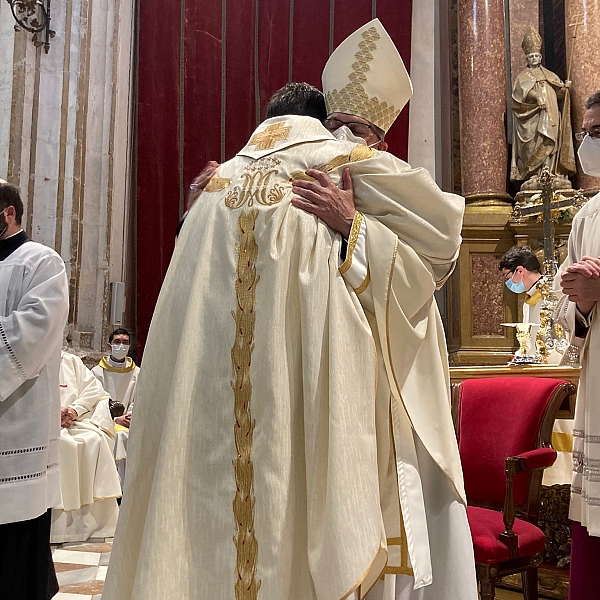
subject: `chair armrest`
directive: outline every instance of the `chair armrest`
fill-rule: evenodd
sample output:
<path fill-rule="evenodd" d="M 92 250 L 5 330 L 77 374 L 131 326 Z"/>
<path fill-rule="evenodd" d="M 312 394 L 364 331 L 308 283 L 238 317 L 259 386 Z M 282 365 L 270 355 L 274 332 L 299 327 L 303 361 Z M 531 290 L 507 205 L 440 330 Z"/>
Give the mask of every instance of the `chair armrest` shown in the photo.
<path fill-rule="evenodd" d="M 518 460 L 518 472 L 526 472 L 534 470 L 547 468 L 553 465 L 557 457 L 557 452 L 552 448 L 546 447 L 544 448 L 539 448 L 519 455 L 513 458 Z"/>

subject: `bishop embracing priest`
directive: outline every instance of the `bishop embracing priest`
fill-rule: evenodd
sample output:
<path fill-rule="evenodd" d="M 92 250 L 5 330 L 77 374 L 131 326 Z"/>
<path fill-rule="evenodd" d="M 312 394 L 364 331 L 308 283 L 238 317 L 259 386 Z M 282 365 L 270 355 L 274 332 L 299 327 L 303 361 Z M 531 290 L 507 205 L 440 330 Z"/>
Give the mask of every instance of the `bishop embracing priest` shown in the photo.
<path fill-rule="evenodd" d="M 332 600 L 364 597 L 377 584 L 368 597 L 477 600 L 472 548 L 465 510 L 461 468 L 451 419 L 445 340 L 433 292 L 451 270 L 459 250 L 464 199 L 441 191 L 424 169 L 414 169 L 389 154 L 335 138 L 316 118 L 287 115 L 265 120 L 234 159 L 220 166 L 183 225 L 153 318 L 138 384 L 143 401 L 136 409 L 136 424 L 130 435 L 128 478 L 103 598 L 107 600 L 147 600 L 213 598 L 221 600 Z M 306 179 L 314 166 L 340 184 L 345 167 L 351 170 L 356 210 L 343 259 L 342 238 L 319 218 L 292 205 L 292 182 Z M 377 49 L 392 43 L 377 20 L 359 31 L 359 40 L 367 40 L 373 60 L 368 76 L 376 80 Z M 381 94 L 396 115 L 409 96 L 402 101 Z M 394 116 L 379 122 L 387 130 Z"/>

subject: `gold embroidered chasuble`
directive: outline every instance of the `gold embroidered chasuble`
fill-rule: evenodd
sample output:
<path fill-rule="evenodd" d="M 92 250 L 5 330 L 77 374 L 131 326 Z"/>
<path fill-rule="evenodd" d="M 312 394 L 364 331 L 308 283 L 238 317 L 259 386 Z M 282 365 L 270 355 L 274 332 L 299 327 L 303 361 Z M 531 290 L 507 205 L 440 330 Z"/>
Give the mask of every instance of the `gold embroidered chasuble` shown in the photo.
<path fill-rule="evenodd" d="M 394 548 L 398 569 L 414 570 L 418 587 L 431 581 L 427 536 L 418 492 L 408 491 L 398 471 L 392 467 L 395 525 L 388 526 L 380 491 L 391 487 L 381 476 L 395 462 L 402 468 L 400 429 L 413 426 L 427 450 L 453 483 L 457 498 L 463 498 L 462 479 L 450 414 L 443 334 L 433 298 L 436 281 L 448 276 L 458 252 L 463 199 L 439 191 L 424 170 L 413 169 L 390 155 L 335 140 L 316 120 L 290 115 L 265 121 L 237 157 L 222 165 L 188 215 L 176 247 L 153 318 L 138 384 L 141 402 L 130 434 L 127 484 L 104 595 L 107 600 L 219 598 L 225 600 L 326 600 L 347 598 L 358 589 L 362 598 L 386 567 L 388 541 L 411 555 L 402 557 Z M 366 215 L 375 312 L 369 316 L 338 270 L 341 238 L 314 216 L 291 206 L 291 181 L 317 165 L 339 182 L 344 165 L 352 170 L 358 209 Z M 388 383 L 377 379 L 378 351 L 393 382 L 393 402 L 379 391 Z M 397 542 L 408 531 L 411 544 Z M 399 508 L 398 490 L 408 498 Z M 402 532 L 400 509 L 405 519 L 406 532 Z M 390 427 L 390 411 L 398 426 Z"/>

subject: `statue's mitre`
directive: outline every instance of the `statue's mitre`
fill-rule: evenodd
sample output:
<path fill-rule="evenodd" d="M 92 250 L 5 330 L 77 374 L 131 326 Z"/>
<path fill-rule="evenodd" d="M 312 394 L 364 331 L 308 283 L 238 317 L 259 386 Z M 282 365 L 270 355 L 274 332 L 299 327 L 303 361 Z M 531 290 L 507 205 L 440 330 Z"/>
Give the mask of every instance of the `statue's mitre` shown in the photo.
<path fill-rule="evenodd" d="M 328 114 L 339 112 L 359 116 L 387 132 L 413 94 L 411 81 L 401 57 L 392 40 L 379 20 L 374 19 L 358 29 L 342 42 L 331 55 L 325 66 L 322 76 L 322 82 Z"/>
<path fill-rule="evenodd" d="M 526 33 L 523 39 L 522 46 L 521 44 L 523 50 L 526 55 L 537 52 L 539 53 L 541 49 L 542 45 L 542 39 L 539 33 L 534 27 L 530 27 Z"/>

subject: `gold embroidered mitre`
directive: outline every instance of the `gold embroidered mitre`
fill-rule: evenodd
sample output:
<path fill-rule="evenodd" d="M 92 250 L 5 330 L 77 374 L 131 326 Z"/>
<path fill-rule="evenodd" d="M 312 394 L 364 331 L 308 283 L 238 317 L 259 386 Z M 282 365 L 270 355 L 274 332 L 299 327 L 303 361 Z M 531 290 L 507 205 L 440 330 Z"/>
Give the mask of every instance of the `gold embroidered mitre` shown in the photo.
<path fill-rule="evenodd" d="M 375 19 L 360 28 L 343 41 L 332 54 L 326 64 L 322 76 L 322 82 L 328 114 L 339 112 L 361 117 L 386 132 L 391 126 L 412 95 L 412 85 L 404 64 L 393 42 L 379 20 Z"/>
<path fill-rule="evenodd" d="M 521 46 L 526 56 L 533 53 L 539 53 L 541 49 L 542 45 L 542 39 L 539 33 L 534 27 L 530 27 L 525 34 L 525 35 Z"/>

